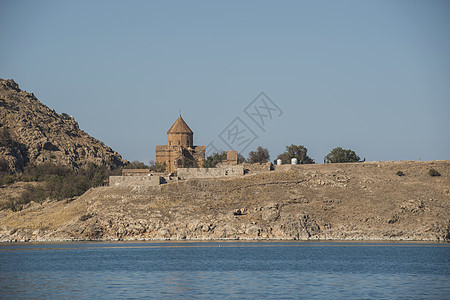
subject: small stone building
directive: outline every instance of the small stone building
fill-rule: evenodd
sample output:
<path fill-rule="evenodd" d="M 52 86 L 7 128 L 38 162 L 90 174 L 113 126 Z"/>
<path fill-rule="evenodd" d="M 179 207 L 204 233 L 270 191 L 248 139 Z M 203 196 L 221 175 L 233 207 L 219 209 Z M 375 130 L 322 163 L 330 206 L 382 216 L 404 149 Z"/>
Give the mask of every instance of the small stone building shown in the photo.
<path fill-rule="evenodd" d="M 227 151 L 227 159 L 222 161 L 222 164 L 227 165 L 237 165 L 238 163 L 238 152 L 236 151 Z"/>
<path fill-rule="evenodd" d="M 173 125 L 167 132 L 167 145 L 158 145 L 155 147 L 156 153 L 156 164 L 166 164 L 166 172 L 175 172 L 177 168 L 202 167 L 205 156 L 205 146 L 193 146 L 193 132 L 180 115 Z"/>

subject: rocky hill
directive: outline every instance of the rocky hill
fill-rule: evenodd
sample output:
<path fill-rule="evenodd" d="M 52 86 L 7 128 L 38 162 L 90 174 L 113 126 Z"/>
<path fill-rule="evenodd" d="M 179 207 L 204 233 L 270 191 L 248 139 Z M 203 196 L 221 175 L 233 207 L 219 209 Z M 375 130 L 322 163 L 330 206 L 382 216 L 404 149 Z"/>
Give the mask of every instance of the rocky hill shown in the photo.
<path fill-rule="evenodd" d="M 118 153 L 80 129 L 74 118 L 64 114 L 59 114 L 40 102 L 33 94 L 20 90 L 19 85 L 12 80 L 0 79 L 0 157 L 7 161 L 12 172 L 20 172 L 26 164 L 39 164 L 47 162 L 71 167 L 76 169 L 92 162 L 98 165 L 104 165 L 111 169 L 123 166 L 126 162 Z"/>
<path fill-rule="evenodd" d="M 450 161 L 406 162 L 373 162 L 342 164 L 299 165 L 290 170 L 266 172 L 232 179 L 199 179 L 176 182 L 156 187 L 98 187 L 92 189 L 73 201 L 49 201 L 43 204 L 31 203 L 21 212 L 0 211 L 0 241 L 113 240 L 146 240 L 165 239 L 178 240 L 238 239 L 337 240 L 387 240 L 450 241 Z M 436 169 L 442 176 L 429 176 L 429 169 Z"/>

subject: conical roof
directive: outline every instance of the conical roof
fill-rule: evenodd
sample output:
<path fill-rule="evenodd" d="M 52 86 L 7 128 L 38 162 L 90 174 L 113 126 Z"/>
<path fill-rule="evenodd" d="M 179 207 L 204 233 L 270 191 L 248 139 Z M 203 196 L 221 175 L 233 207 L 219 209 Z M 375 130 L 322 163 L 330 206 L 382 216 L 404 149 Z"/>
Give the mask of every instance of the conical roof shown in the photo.
<path fill-rule="evenodd" d="M 178 118 L 168 131 L 167 134 L 172 133 L 188 133 L 193 134 L 193 132 L 186 123 L 181 116 L 180 114 Z"/>

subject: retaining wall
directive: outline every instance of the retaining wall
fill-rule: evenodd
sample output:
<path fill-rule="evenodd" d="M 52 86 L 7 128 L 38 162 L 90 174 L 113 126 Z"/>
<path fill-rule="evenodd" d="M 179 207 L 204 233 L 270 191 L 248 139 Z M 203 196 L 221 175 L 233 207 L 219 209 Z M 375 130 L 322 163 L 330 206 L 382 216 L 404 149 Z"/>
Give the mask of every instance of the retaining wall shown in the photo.
<path fill-rule="evenodd" d="M 162 182 L 162 178 L 159 176 L 110 176 L 109 179 L 109 185 L 111 186 L 124 185 L 137 185 L 156 186 L 160 185 Z"/>
<path fill-rule="evenodd" d="M 238 166 L 223 166 L 219 168 L 177 168 L 177 176 L 181 179 L 185 180 L 191 178 L 206 178 L 229 177 L 238 177 L 244 175 L 244 170 L 243 166 L 236 165 Z"/>

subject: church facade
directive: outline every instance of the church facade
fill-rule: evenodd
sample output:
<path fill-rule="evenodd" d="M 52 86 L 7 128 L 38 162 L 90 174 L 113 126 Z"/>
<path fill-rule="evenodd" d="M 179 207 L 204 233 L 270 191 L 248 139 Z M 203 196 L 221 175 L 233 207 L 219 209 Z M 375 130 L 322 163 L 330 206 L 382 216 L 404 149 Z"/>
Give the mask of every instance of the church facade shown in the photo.
<path fill-rule="evenodd" d="M 202 167 L 205 157 L 205 146 L 193 146 L 193 132 L 180 115 L 175 122 L 167 132 L 167 145 L 158 145 L 155 147 L 156 153 L 156 163 L 161 165 L 165 164 L 166 168 L 166 172 L 173 173 L 179 168 Z"/>

